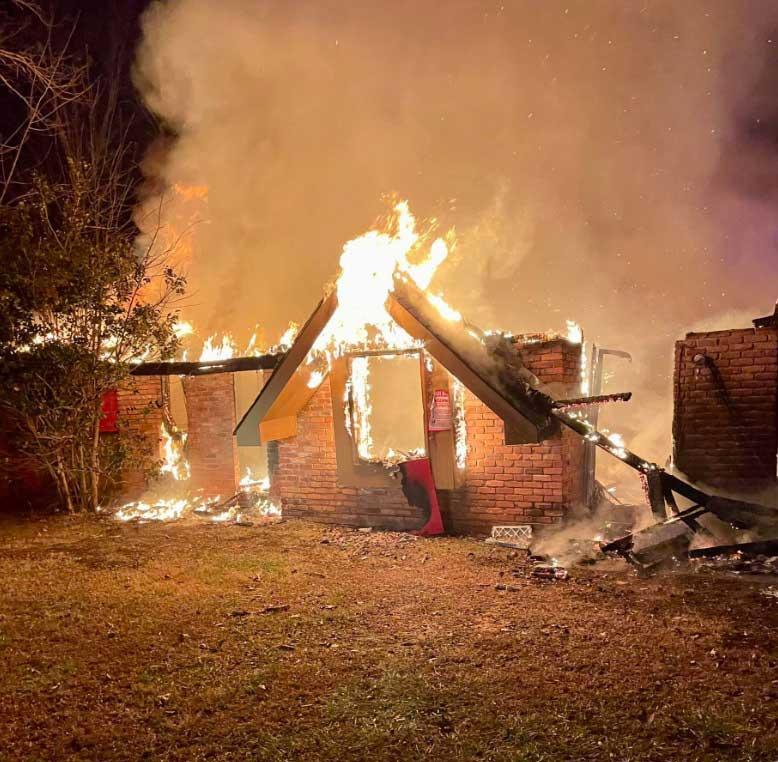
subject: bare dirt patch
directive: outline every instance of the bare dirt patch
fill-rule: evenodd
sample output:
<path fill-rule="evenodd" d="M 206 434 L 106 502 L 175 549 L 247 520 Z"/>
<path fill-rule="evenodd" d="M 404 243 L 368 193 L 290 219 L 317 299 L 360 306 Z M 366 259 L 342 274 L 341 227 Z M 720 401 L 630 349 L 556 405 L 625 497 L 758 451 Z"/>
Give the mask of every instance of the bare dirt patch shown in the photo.
<path fill-rule="evenodd" d="M 121 525 L 102 519 L 62 519 L 0 525 L 0 759 L 155 759 L 362 760 L 366 759 L 599 760 L 775 760 L 778 756 L 778 599 L 763 594 L 767 579 L 686 573 L 641 580 L 622 564 L 575 569 L 569 581 L 548 582 L 532 579 L 515 554 L 468 539 L 416 539 L 406 535 L 349 531 L 290 521 L 271 526 Z"/>

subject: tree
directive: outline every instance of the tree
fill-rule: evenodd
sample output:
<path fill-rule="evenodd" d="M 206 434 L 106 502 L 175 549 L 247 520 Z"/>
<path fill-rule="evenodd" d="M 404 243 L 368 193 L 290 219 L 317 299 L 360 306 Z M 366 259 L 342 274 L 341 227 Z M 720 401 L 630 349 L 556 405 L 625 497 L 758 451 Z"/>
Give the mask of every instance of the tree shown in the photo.
<path fill-rule="evenodd" d="M 108 457 L 99 435 L 103 395 L 127 378 L 133 362 L 146 356 L 169 357 L 176 348 L 174 303 L 184 292 L 185 280 L 166 264 L 171 250 L 160 246 L 157 235 L 146 236 L 141 244 L 135 224 L 137 147 L 128 138 L 128 125 L 119 118 L 116 89 L 61 52 L 55 55 L 48 40 L 39 55 L 27 50 L 19 54 L 23 60 L 36 62 L 34 67 L 17 68 L 16 76 L 27 85 L 12 89 L 24 105 L 22 120 L 14 132 L 16 143 L 3 145 L 4 172 L 0 210 L 0 365 L 0 418 L 5 434 L 23 459 L 50 474 L 66 510 L 96 510 L 109 477 L 121 464 L 121 458 Z M 20 161 L 33 135 L 37 160 Z"/>

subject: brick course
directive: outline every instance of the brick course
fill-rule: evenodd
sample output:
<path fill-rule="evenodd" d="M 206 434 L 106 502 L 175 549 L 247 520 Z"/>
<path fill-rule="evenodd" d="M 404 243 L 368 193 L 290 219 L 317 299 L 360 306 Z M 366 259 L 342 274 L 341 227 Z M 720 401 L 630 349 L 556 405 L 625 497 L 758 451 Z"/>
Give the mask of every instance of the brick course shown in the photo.
<path fill-rule="evenodd" d="M 233 373 L 183 377 L 183 385 L 187 408 L 188 426 L 187 455 L 191 469 L 190 488 L 197 490 L 202 489 L 203 496 L 228 498 L 238 492 L 238 460 L 237 445 L 233 432 L 236 422 Z"/>
<path fill-rule="evenodd" d="M 133 376 L 117 390 L 119 426 L 139 436 L 142 458 L 149 464 L 160 460 L 160 429 L 163 419 L 163 378 L 158 376 Z M 138 500 L 148 486 L 144 467 L 125 469 L 122 477 L 121 492 L 124 500 Z M 106 438 L 115 435 L 105 434 Z"/>
<path fill-rule="evenodd" d="M 678 467 L 692 479 L 735 492 L 755 492 L 774 485 L 776 480 L 776 452 L 778 448 L 778 328 L 753 328 L 689 334 L 675 347 L 674 408 L 673 432 L 674 438 L 674 460 Z"/>

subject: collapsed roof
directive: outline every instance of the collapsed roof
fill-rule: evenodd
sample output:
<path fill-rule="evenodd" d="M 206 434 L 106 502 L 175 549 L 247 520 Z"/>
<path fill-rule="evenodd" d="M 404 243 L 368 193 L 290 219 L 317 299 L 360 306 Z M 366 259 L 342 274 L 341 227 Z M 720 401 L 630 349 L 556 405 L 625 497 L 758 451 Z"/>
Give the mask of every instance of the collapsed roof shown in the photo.
<path fill-rule="evenodd" d="M 412 281 L 402 275 L 395 275 L 394 288 L 387 298 L 386 308 L 392 318 L 436 360 L 471 392 L 505 422 L 507 430 L 523 442 L 540 442 L 559 430 L 558 419 L 552 414 L 554 399 L 543 391 L 541 383 L 524 367 L 520 354 L 512 342 L 498 335 L 488 335 L 464 320 L 449 320 L 438 311 Z M 277 366 L 268 381 L 235 429 L 239 446 L 251 446 L 296 435 L 297 416 L 313 395 L 324 378 L 314 376 L 315 368 L 304 362 L 315 342 L 335 313 L 338 306 L 337 292 L 333 290 L 321 301 L 299 333 L 295 342 Z"/>

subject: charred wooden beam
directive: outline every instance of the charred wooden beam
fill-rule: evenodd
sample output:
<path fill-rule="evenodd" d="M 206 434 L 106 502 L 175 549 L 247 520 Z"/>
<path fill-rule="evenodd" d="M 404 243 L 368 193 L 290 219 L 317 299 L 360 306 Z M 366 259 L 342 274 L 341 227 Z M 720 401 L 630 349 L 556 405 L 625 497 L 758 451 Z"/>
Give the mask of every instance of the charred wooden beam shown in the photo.
<path fill-rule="evenodd" d="M 649 472 L 643 475 L 645 489 L 649 504 L 654 515 L 659 522 L 663 521 L 667 518 L 666 507 L 666 492 L 661 471 L 657 469 Z"/>
<path fill-rule="evenodd" d="M 262 356 L 233 358 L 221 360 L 190 362 L 179 361 L 165 362 L 148 362 L 139 364 L 132 369 L 131 375 L 138 376 L 158 376 L 181 375 L 194 376 L 255 370 L 274 370 L 285 354 L 267 354 Z"/>
<path fill-rule="evenodd" d="M 718 546 L 718 550 L 706 548 L 689 551 L 686 541 L 693 533 L 706 531 L 697 520 L 708 512 L 736 528 L 778 532 L 778 510 L 767 506 L 708 495 L 662 471 L 661 478 L 679 494 L 694 495 L 700 497 L 700 503 L 680 511 L 669 519 L 640 531 L 601 545 L 602 552 L 614 552 L 621 555 L 643 572 L 657 568 L 666 562 L 677 561 L 685 557 L 703 557 L 737 551 L 741 548 L 756 555 L 760 553 L 778 553 L 778 539 L 727 546 Z"/>
<path fill-rule="evenodd" d="M 778 509 L 768 506 L 716 496 L 712 496 L 706 503 L 706 508 L 719 519 L 737 528 L 751 530 L 758 530 L 778 533 Z"/>
<path fill-rule="evenodd" d="M 758 541 L 744 543 L 721 545 L 703 548 L 691 549 L 688 554 L 690 558 L 703 558 L 730 555 L 737 553 L 750 557 L 762 555 L 769 556 L 778 556 L 778 539 L 772 539 L 768 540 Z"/>
<path fill-rule="evenodd" d="M 579 406 L 584 406 L 623 401 L 625 402 L 630 400 L 632 396 L 631 392 L 616 393 L 555 400 L 553 407 L 556 409 L 560 409 Z"/>

